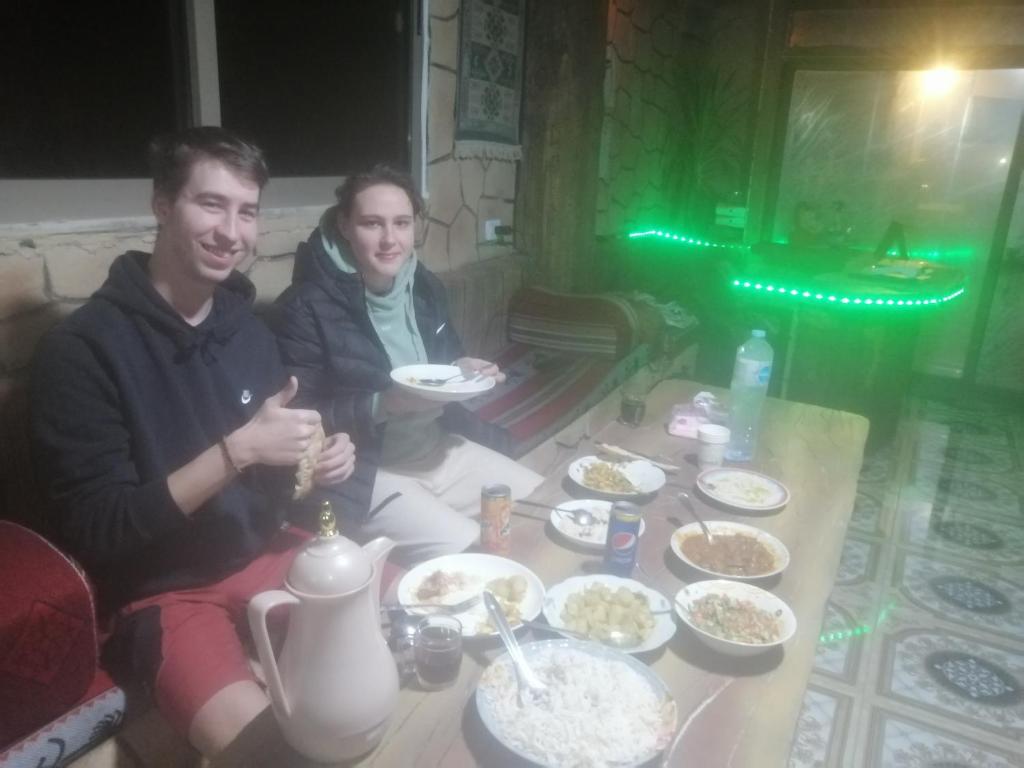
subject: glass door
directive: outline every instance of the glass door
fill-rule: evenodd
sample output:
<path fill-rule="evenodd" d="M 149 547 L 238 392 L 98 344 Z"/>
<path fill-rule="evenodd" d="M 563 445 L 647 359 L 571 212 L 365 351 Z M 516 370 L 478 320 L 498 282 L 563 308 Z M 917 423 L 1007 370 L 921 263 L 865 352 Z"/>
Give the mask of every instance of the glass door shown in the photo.
<path fill-rule="evenodd" d="M 796 71 L 793 84 L 773 227 L 773 239 L 873 251 L 892 221 L 902 224 L 911 255 L 961 269 L 968 279 L 965 296 L 924 317 L 915 368 L 920 372 L 955 377 L 963 375 L 970 333 L 1004 188 L 1024 100 L 1024 69 L 999 70 L 855 71 Z"/>

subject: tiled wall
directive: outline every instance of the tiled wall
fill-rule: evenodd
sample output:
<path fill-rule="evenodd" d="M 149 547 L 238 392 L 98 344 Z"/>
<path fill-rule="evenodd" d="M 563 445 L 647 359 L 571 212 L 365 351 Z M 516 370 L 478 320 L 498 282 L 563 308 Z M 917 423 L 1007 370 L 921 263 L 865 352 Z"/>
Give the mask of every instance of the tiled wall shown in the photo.
<path fill-rule="evenodd" d="M 596 230 L 598 235 L 620 235 L 638 226 L 677 227 L 711 223 L 715 203 L 745 204 L 747 161 L 752 134 L 758 63 L 757 50 L 761 9 L 757 3 L 718 3 L 712 0 L 609 0 L 605 83 Z"/>
<path fill-rule="evenodd" d="M 669 131 L 674 99 L 667 71 L 680 53 L 683 4 L 664 0 L 610 0 L 609 5 L 605 109 L 599 172 L 597 235 L 617 234 L 641 221 L 665 220 L 667 213 L 663 177 L 664 150 Z"/>
<path fill-rule="evenodd" d="M 57 320 L 82 303 L 101 284 L 114 257 L 128 249 L 150 250 L 155 233 L 151 218 L 90 222 L 88 229 L 77 230 L 66 223 L 49 229 L 28 221 L 25 227 L 0 229 L 0 399 L 13 382 L 24 374 L 39 336 Z M 454 160 L 453 155 L 457 48 L 460 0 L 435 0 L 431 4 L 430 30 L 431 34 L 428 127 L 428 182 L 427 221 L 421 253 L 426 264 L 438 273 L 508 254 L 512 246 L 482 244 L 484 220 L 498 218 L 513 226 L 517 163 L 492 160 Z M 272 301 L 289 283 L 294 248 L 317 223 L 323 207 L 265 211 L 257 258 L 242 268 L 257 286 L 259 301 Z"/>

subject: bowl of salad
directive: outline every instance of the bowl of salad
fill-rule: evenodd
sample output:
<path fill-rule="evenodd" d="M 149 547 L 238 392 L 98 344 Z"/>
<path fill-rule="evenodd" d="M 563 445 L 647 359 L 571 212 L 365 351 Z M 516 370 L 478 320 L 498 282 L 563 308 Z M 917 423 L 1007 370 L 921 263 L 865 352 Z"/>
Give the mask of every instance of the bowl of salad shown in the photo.
<path fill-rule="evenodd" d="M 709 580 L 688 584 L 676 594 L 674 603 L 676 612 L 704 644 L 716 651 L 730 656 L 752 656 L 783 644 L 793 636 L 797 627 L 795 615 L 785 602 L 768 591 L 746 583 L 727 580 Z"/>

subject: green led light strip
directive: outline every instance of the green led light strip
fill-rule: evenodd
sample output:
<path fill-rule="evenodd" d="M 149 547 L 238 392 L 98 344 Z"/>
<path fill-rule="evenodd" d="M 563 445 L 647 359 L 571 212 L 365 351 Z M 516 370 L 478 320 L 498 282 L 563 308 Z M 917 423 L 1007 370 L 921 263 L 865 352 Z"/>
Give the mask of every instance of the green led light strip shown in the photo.
<path fill-rule="evenodd" d="M 732 283 L 733 287 L 770 293 L 776 296 L 831 305 L 854 307 L 888 307 L 901 309 L 939 305 L 957 298 L 964 294 L 965 290 L 962 286 L 948 294 L 916 297 L 912 298 L 893 298 L 889 297 L 845 295 L 835 292 L 779 286 L 763 281 L 740 279 L 734 279 Z M 717 243 L 671 232 L 654 229 L 629 233 L 628 238 L 656 237 L 688 245 L 733 250 L 749 250 L 749 246 Z"/>
<path fill-rule="evenodd" d="M 943 304 L 964 294 L 965 290 L 962 286 L 949 294 L 912 298 L 900 298 L 844 295 L 825 291 L 815 290 L 814 291 L 782 286 L 750 280 L 733 279 L 732 286 L 773 294 L 780 297 L 844 306 L 908 308 Z"/>
<path fill-rule="evenodd" d="M 890 611 L 893 607 L 895 603 L 889 603 L 881 609 L 874 625 L 866 623 L 850 629 L 840 630 L 828 632 L 824 632 L 819 635 L 819 643 L 828 645 L 838 643 L 868 634 L 880 627 L 885 622 Z"/>
<path fill-rule="evenodd" d="M 698 246 L 716 248 L 734 250 L 749 250 L 749 246 L 742 245 L 714 243 L 706 240 L 659 230 L 647 230 L 649 231 L 635 232 L 628 234 L 628 238 L 653 237 L 659 237 L 667 240 L 676 241 L 682 244 L 696 245 Z"/>

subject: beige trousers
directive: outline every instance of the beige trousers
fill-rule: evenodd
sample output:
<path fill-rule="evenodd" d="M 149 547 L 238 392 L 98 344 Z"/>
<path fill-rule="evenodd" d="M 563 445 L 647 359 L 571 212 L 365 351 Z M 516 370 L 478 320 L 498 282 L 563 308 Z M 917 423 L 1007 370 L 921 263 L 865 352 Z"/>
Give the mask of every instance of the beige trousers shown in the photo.
<path fill-rule="evenodd" d="M 460 436 L 448 434 L 431 456 L 416 461 L 378 469 L 371 504 L 372 510 L 395 492 L 402 493 L 374 514 L 361 527 L 361 537 L 388 536 L 398 544 L 391 558 L 407 566 L 440 555 L 462 552 L 479 541 L 480 529 L 478 520 L 482 485 L 504 484 L 510 486 L 513 500 L 527 496 L 543 481 L 543 477 L 503 455 Z"/>

